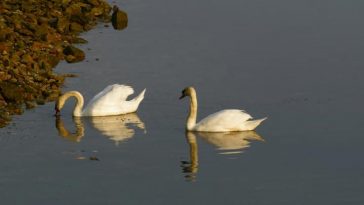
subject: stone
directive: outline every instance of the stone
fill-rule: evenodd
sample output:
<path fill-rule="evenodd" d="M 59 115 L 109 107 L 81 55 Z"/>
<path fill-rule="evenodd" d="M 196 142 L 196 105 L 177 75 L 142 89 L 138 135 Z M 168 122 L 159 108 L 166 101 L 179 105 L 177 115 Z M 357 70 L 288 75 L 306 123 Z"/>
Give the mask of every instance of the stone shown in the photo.
<path fill-rule="evenodd" d="M 119 7 L 115 6 L 113 7 L 113 11 L 111 19 L 112 24 L 114 29 L 119 30 L 125 29 L 127 27 L 128 23 L 128 17 L 126 13 L 118 8 Z"/>
<path fill-rule="evenodd" d="M 73 63 L 78 62 L 84 60 L 85 56 L 84 52 L 82 50 L 75 47 L 71 45 L 67 45 L 63 51 L 63 52 L 66 56 L 66 61 L 69 63 Z"/>
<path fill-rule="evenodd" d="M 53 72 L 53 68 L 62 60 L 72 63 L 84 60 L 86 54 L 80 49 L 75 47 L 73 44 L 80 43 L 87 43 L 87 41 L 78 37 L 79 33 L 92 29 L 99 22 L 110 22 L 111 18 L 111 7 L 106 0 L 29 0 L 25 1 L 17 0 L 0 0 L 0 127 L 6 125 L 11 119 L 11 115 L 16 114 L 21 114 L 26 106 L 27 109 L 35 107 L 36 105 L 55 100 L 60 94 L 60 89 L 64 82 L 66 77 L 72 77 L 72 75 L 58 75 Z"/>

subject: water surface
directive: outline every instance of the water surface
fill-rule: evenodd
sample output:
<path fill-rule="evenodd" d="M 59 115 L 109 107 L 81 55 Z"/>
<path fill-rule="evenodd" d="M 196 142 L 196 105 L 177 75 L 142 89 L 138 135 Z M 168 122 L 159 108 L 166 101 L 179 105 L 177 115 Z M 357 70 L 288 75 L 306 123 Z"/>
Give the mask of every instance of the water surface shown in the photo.
<path fill-rule="evenodd" d="M 129 18 L 128 28 L 122 31 L 115 31 L 110 27 L 99 26 L 83 36 L 90 43 L 80 46 L 87 51 L 86 61 L 72 65 L 64 63 L 57 67 L 56 72 L 78 74 L 79 78 L 69 78 L 63 90 L 78 90 L 88 99 L 108 85 L 114 83 L 132 84 L 137 94 L 147 87 L 146 97 L 136 115 L 137 123 L 109 125 L 119 119 L 96 121 L 91 118 L 72 119 L 72 103 L 67 104 L 58 120 L 54 116 L 54 105 L 50 103 L 28 111 L 24 115 L 16 117 L 10 126 L 0 130 L 0 159 L 2 166 L 0 173 L 0 194 L 3 204 L 224 204 L 362 204 L 364 199 L 362 195 L 364 183 L 363 144 L 363 94 L 364 82 L 362 78 L 364 61 L 362 57 L 364 30 L 362 24 L 364 3 L 357 1 L 244 0 L 212 1 L 203 0 L 191 1 L 164 0 L 148 1 L 114 1 L 117 5 L 127 11 Z M 178 100 L 181 90 L 188 85 L 196 86 L 199 102 L 199 119 L 220 109 L 231 108 L 245 109 L 256 118 L 269 117 L 256 131 L 262 140 L 249 139 L 246 147 L 223 150 L 220 144 L 201 135 L 189 136 L 183 130 L 188 107 L 188 100 Z M 119 137 L 113 138 L 111 133 L 114 128 Z M 140 129 L 140 121 L 146 126 Z"/>

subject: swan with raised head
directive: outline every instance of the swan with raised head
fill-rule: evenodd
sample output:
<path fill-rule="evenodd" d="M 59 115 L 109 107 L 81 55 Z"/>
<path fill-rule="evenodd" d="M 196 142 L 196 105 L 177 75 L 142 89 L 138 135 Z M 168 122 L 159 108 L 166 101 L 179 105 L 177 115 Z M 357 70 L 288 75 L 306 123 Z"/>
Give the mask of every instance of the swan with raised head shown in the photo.
<path fill-rule="evenodd" d="M 73 116 L 103 116 L 118 115 L 136 112 L 140 103 L 143 100 L 146 89 L 143 90 L 138 96 L 131 100 L 127 101 L 128 96 L 134 93 L 134 91 L 132 87 L 125 85 L 114 84 L 108 86 L 90 100 L 83 110 L 84 100 L 82 95 L 77 91 L 70 91 L 65 93 L 61 96 L 57 100 L 55 105 L 56 115 L 59 115 L 60 111 L 63 107 L 67 100 L 71 97 L 75 97 L 77 102 L 73 111 Z"/>
<path fill-rule="evenodd" d="M 198 103 L 197 102 L 197 97 L 195 89 L 192 87 L 186 87 L 182 92 L 182 96 L 179 98 L 181 99 L 187 96 L 191 97 L 190 98 L 190 107 L 189 114 L 187 118 L 186 126 L 186 130 L 190 131 L 209 132 L 222 132 L 243 131 L 247 131 L 254 130 L 260 123 L 267 118 L 258 119 L 253 121 L 251 116 L 243 110 L 233 109 L 228 109 L 217 112 L 208 116 L 200 121 L 201 122 L 196 123 Z"/>

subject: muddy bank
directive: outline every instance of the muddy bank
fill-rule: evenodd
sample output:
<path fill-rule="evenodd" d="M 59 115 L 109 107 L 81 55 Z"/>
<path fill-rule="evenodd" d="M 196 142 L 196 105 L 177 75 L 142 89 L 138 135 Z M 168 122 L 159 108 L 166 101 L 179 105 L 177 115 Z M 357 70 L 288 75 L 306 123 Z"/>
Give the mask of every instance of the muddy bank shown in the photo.
<path fill-rule="evenodd" d="M 85 56 L 84 52 L 74 46 L 74 44 L 87 42 L 85 40 L 78 37 L 80 33 L 91 29 L 99 22 L 110 22 L 112 10 L 111 6 L 103 0 L 55 0 L 51 1 L 45 0 L 3 0 L 0 4 L 0 120 L 0 127 L 5 126 L 11 119 L 11 115 L 20 114 L 26 109 L 32 108 L 40 104 L 54 100 L 60 95 L 60 89 L 66 76 L 54 73 L 52 69 L 62 60 L 72 63 L 82 61 Z"/>

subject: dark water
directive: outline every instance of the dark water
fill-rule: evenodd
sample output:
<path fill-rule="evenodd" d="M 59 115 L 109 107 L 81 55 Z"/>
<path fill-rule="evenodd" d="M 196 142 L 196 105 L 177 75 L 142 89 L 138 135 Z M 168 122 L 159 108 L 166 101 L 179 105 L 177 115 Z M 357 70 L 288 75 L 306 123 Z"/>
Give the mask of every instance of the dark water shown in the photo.
<path fill-rule="evenodd" d="M 129 27 L 124 31 L 115 31 L 102 25 L 83 36 L 90 42 L 80 47 L 87 50 L 87 61 L 76 64 L 62 64 L 57 68 L 57 72 L 79 74 L 78 78 L 68 79 L 63 90 L 79 90 L 88 99 L 108 85 L 114 83 L 131 84 L 138 94 L 143 88 L 147 88 L 146 96 L 137 114 L 124 119 L 95 120 L 91 118 L 75 119 L 71 118 L 72 102 L 66 105 L 59 120 L 55 118 L 52 103 L 31 110 L 16 118 L 10 126 L 0 130 L 0 196 L 3 204 L 328 204 L 363 204 L 364 170 L 363 156 L 364 132 L 363 58 L 364 38 L 364 2 L 358 1 L 237 0 L 219 1 L 198 0 L 194 1 L 159 0 L 153 1 L 114 1 L 129 14 Z M 256 131 L 253 138 L 247 139 L 242 136 L 228 136 L 233 141 L 224 140 L 223 136 L 201 136 L 183 132 L 188 102 L 178 100 L 181 90 L 187 85 L 195 85 L 199 100 L 199 119 L 223 108 L 245 109 L 256 118 L 269 117 Z M 243 139 L 238 143 L 233 142 L 239 137 Z"/>

